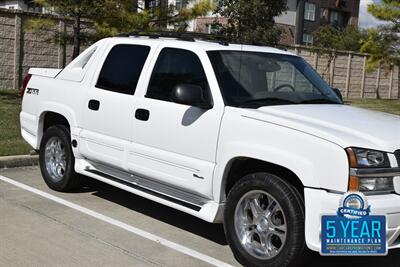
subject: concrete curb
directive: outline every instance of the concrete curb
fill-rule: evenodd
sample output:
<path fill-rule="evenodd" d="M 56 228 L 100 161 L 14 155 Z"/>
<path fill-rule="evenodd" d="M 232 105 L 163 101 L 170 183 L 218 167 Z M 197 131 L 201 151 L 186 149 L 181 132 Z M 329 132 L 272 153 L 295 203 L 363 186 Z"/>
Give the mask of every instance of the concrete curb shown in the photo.
<path fill-rule="evenodd" d="M 28 166 L 37 166 L 39 161 L 39 156 L 37 155 L 20 155 L 18 156 L 8 156 L 0 157 L 0 169 L 9 168 L 21 167 Z"/>

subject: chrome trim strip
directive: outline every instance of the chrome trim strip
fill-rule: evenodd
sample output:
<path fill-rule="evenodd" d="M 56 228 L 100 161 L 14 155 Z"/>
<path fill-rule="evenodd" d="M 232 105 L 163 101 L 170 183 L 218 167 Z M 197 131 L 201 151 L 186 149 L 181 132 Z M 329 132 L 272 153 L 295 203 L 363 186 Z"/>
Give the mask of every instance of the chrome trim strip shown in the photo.
<path fill-rule="evenodd" d="M 90 172 L 95 170 L 101 173 L 115 178 L 141 188 L 184 202 L 199 207 L 201 207 L 211 200 L 206 198 L 184 190 L 170 186 L 148 178 L 131 173 L 109 166 L 103 165 L 105 164 L 87 160 L 93 167 L 87 166 L 84 170 Z"/>
<path fill-rule="evenodd" d="M 350 170 L 350 174 L 351 176 L 364 177 L 368 178 L 369 177 L 374 178 L 387 177 L 391 177 L 400 176 L 400 168 L 367 168 L 363 169 L 351 168 Z"/>

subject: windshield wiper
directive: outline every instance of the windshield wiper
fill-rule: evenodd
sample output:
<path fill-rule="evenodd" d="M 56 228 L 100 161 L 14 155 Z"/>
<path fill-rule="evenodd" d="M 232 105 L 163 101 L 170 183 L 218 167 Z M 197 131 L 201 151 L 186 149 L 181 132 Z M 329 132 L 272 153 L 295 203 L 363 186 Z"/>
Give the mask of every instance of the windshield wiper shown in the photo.
<path fill-rule="evenodd" d="M 290 104 L 298 104 L 295 102 L 287 99 L 272 97 L 271 98 L 267 98 L 253 99 L 245 101 L 239 104 L 238 106 L 242 107 L 246 107 L 248 106 L 250 107 L 257 106 L 259 107 L 269 105 Z"/>
<path fill-rule="evenodd" d="M 318 98 L 317 99 L 313 99 L 305 100 L 298 103 L 300 104 L 341 104 L 336 101 L 330 99 L 322 98 Z"/>

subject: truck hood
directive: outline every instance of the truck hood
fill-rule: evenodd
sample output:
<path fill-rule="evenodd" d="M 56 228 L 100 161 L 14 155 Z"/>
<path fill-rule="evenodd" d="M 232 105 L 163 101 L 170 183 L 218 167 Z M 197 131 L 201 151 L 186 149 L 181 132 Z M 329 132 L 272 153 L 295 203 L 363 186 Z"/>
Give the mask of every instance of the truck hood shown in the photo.
<path fill-rule="evenodd" d="M 391 153 L 400 148 L 400 116 L 343 105 L 319 104 L 310 104 L 306 105 L 287 105 L 262 107 L 258 109 L 245 109 L 243 116 L 249 118 L 255 119 L 293 129 L 318 137 L 337 144 L 343 148 L 350 147 L 361 147 L 385 151 Z"/>

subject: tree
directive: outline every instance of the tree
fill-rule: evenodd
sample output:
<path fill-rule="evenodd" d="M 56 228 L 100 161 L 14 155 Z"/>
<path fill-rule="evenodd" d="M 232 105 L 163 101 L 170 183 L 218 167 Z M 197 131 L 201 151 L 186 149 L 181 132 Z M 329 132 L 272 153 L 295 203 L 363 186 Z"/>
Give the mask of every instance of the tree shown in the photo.
<path fill-rule="evenodd" d="M 400 65 L 400 39 L 398 33 L 392 32 L 385 27 L 379 27 L 378 29 L 374 28 L 368 30 L 368 34 L 367 38 L 363 42 L 361 49 L 361 53 L 362 52 L 370 54 L 367 64 L 368 69 L 371 70 L 375 68 L 379 65 L 382 65 L 387 68 L 393 64 Z"/>
<path fill-rule="evenodd" d="M 381 3 L 368 5 L 368 10 L 372 15 L 381 20 L 389 22 L 385 25 L 381 26 L 376 29 L 369 29 L 367 38 L 364 41 L 360 51 L 371 54 L 368 61 L 368 66 L 370 69 L 381 64 L 388 66 L 392 64 L 400 64 L 400 0 L 382 0 Z"/>
<path fill-rule="evenodd" d="M 167 25 L 176 25 L 178 30 L 184 30 L 187 26 L 187 21 L 199 16 L 205 15 L 213 8 L 209 0 L 203 0 L 198 2 L 191 7 L 185 7 L 178 9 L 171 5 L 168 6 L 166 0 L 158 1 L 158 6 L 149 7 L 151 1 L 146 0 L 144 8 L 138 7 L 138 1 L 126 0 L 35 0 L 36 3 L 47 8 L 56 14 L 72 22 L 73 34 L 60 35 L 59 31 L 55 31 L 53 40 L 62 43 L 69 41 L 73 44 L 73 58 L 79 55 L 82 41 L 90 41 L 123 32 L 142 31 L 152 31 L 162 29 L 166 29 Z M 38 32 L 54 28 L 55 21 L 47 18 L 31 19 L 27 24 L 28 29 Z M 91 23 L 93 27 L 92 31 L 85 30 L 85 23 Z"/>
<path fill-rule="evenodd" d="M 371 4 L 368 6 L 368 10 L 372 15 L 381 20 L 390 22 L 393 24 L 388 27 L 391 28 L 395 31 L 399 32 L 400 26 L 400 1 L 398 0 L 382 0 L 381 3 Z"/>
<path fill-rule="evenodd" d="M 168 25 L 173 27 L 175 31 L 185 31 L 188 26 L 187 22 L 198 17 L 207 15 L 214 8 L 210 0 L 201 0 L 188 7 L 189 0 L 183 0 L 182 4 L 179 8 L 171 4 L 170 6 L 166 0 L 155 1 L 147 0 L 144 3 L 144 7 L 137 6 L 137 4 L 132 7 L 128 5 L 114 15 L 107 18 L 97 18 L 93 19 L 96 23 L 96 30 L 100 37 L 111 36 L 123 32 L 130 32 L 135 31 L 148 32 L 162 30 L 166 30 Z M 156 6 L 150 6 L 151 2 L 159 4 Z M 130 4 L 132 1 L 128 1 Z"/>
<path fill-rule="evenodd" d="M 80 54 L 80 50 L 81 42 L 83 38 L 82 27 L 82 20 L 87 19 L 94 20 L 104 16 L 115 16 L 119 10 L 123 9 L 125 3 L 122 5 L 118 5 L 117 1 L 81 0 L 35 0 L 36 3 L 50 10 L 54 13 L 71 20 L 73 31 L 71 35 L 73 46 L 73 58 Z M 38 30 L 36 29 L 43 30 L 51 26 L 51 22 L 55 22 L 50 19 L 34 19 L 29 22 L 28 28 L 35 30 Z M 68 38 L 68 36 L 61 36 L 61 38 Z"/>
<path fill-rule="evenodd" d="M 353 26 L 349 26 L 343 29 L 335 27 L 331 25 L 319 26 L 318 30 L 313 33 L 314 41 L 314 46 L 310 49 L 315 53 L 322 54 L 327 57 L 327 63 L 324 71 L 323 72 L 323 76 L 327 75 L 330 79 L 331 76 L 329 74 L 333 60 L 335 57 L 335 50 L 350 51 L 360 52 L 362 40 L 367 37 L 367 31 Z"/>
<path fill-rule="evenodd" d="M 287 2 L 282 0 L 219 0 L 215 13 L 228 19 L 227 25 L 215 24 L 220 30 L 221 34 L 226 35 L 229 39 L 236 40 L 240 40 L 249 43 L 276 43 L 279 41 L 282 30 L 277 26 L 275 24 L 274 18 L 282 14 L 287 8 Z"/>
<path fill-rule="evenodd" d="M 362 42 L 367 36 L 367 31 L 354 26 L 350 26 L 343 29 L 339 29 L 330 25 L 325 25 L 320 27 L 317 31 L 313 33 L 314 39 L 314 46 L 318 48 L 352 51 L 359 52 L 361 48 Z"/>

